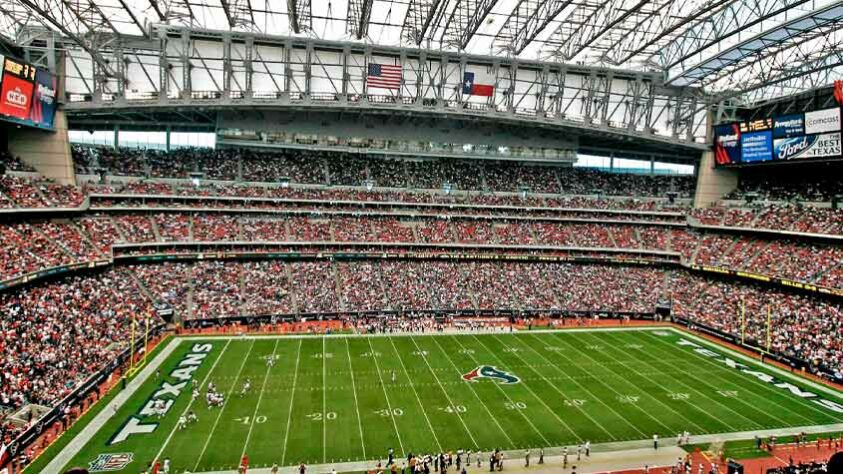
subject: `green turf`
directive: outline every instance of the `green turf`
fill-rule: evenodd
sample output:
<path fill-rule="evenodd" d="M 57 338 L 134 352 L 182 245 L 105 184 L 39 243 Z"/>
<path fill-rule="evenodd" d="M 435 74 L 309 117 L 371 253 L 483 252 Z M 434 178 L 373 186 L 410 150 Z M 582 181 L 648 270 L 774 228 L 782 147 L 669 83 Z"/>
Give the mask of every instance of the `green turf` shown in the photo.
<path fill-rule="evenodd" d="M 190 388 L 183 390 L 164 419 L 144 418 L 143 422 L 160 423 L 153 433 L 135 435 L 116 445 L 107 443 L 152 395 L 162 381 L 149 380 L 85 447 L 71 464 L 85 466 L 101 453 L 133 453 L 135 461 L 122 472 L 135 472 L 158 455 L 171 458 L 176 472 L 234 469 L 243 452 L 247 452 L 254 466 L 328 463 L 349 460 L 382 459 L 390 446 L 399 454 L 461 449 L 484 450 L 569 445 L 589 440 L 593 443 L 650 438 L 654 432 L 666 438 L 688 429 L 693 435 L 839 423 L 843 416 L 695 352 L 694 348 L 677 344 L 685 336 L 675 330 L 569 331 L 549 333 L 377 337 L 281 338 L 184 340 L 161 369 L 165 380 L 176 381 L 168 376 L 194 344 L 209 343 L 214 347 L 193 376 L 196 381 L 210 380 L 229 395 L 223 409 L 207 409 L 203 396 L 193 405 L 200 421 L 182 431 L 173 431 L 178 417 L 190 403 Z M 486 363 L 521 378 L 519 383 L 502 384 L 486 378 L 470 384 L 461 376 Z M 236 395 L 246 377 L 252 379 L 252 392 L 242 397 Z M 269 370 L 264 360 L 275 353 L 279 362 Z"/>
<path fill-rule="evenodd" d="M 62 449 L 77 435 L 78 435 L 99 412 L 120 392 L 120 384 L 117 384 L 101 398 L 99 402 L 93 406 L 78 419 L 67 431 L 63 433 L 49 445 L 42 455 L 25 468 L 24 472 L 29 473 L 37 473 L 42 471 L 51 458 L 57 454 Z M 169 342 L 170 336 L 166 336 L 148 355 L 148 359 L 152 360 L 162 349 Z M 137 376 L 137 372 L 131 376 L 127 377 L 127 382 Z"/>

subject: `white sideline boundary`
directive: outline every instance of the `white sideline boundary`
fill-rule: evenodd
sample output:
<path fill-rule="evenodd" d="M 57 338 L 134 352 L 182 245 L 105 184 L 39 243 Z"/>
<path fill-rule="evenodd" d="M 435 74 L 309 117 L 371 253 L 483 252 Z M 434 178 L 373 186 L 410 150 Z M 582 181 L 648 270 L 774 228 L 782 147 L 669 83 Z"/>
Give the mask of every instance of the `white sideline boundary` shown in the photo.
<path fill-rule="evenodd" d="M 636 454 L 649 454 L 655 457 L 669 452 L 662 465 L 670 465 L 687 453 L 678 446 L 675 437 L 659 439 L 659 449 L 654 451 L 652 439 L 648 439 L 592 444 L 592 458 L 600 458 L 603 454 L 615 467 L 602 466 L 598 469 L 589 469 L 584 454 L 581 461 L 576 461 L 577 445 L 567 446 L 569 454 L 568 466 L 579 465 L 578 472 L 585 474 L 592 472 L 602 472 L 626 469 L 642 468 L 644 462 L 624 467 L 624 456 Z M 689 444 L 701 444 L 739 440 L 751 440 L 757 435 L 763 438 L 771 436 L 788 436 L 803 432 L 809 434 L 843 431 L 843 423 L 808 426 L 700 435 L 690 437 Z M 312 474 L 330 474 L 334 468 L 339 473 L 367 472 L 380 463 L 385 464 L 386 458 L 363 461 L 358 461 L 312 465 L 307 465 L 307 473 Z M 524 449 L 504 450 L 506 471 L 523 472 Z M 543 448 L 546 461 L 556 460 L 557 464 L 561 464 L 559 458 L 564 447 Z M 260 465 L 249 469 L 249 474 L 270 474 L 270 467 Z M 279 467 L 279 474 L 299 474 L 298 465 Z M 488 467 L 488 458 L 489 452 L 485 450 L 482 469 L 478 470 L 469 465 L 469 472 L 484 472 Z M 238 474 L 235 470 L 195 472 L 191 474 Z M 533 463 L 538 461 L 538 448 L 533 448 L 531 452 Z M 568 473 L 570 469 L 562 470 L 560 466 L 555 466 L 555 472 Z M 659 463 L 649 463 L 652 468 Z"/>
<path fill-rule="evenodd" d="M 62 470 L 103 427 L 113 416 L 135 393 L 150 377 L 172 354 L 181 344 L 183 340 L 179 338 L 172 338 L 153 360 L 144 367 L 139 374 L 130 381 L 125 388 L 112 399 L 107 406 L 103 407 L 93 420 L 78 434 L 48 463 L 43 472 L 47 474 L 59 474 Z"/>
<path fill-rule="evenodd" d="M 112 417 L 137 391 L 183 342 L 199 340 L 209 341 L 276 339 L 284 338 L 293 340 L 327 338 L 340 339 L 353 338 L 402 337 L 420 337 L 450 335 L 501 335 L 525 333 L 534 334 L 550 333 L 668 331 L 782 377 L 843 401 L 843 393 L 799 375 L 790 373 L 772 364 L 763 364 L 754 358 L 731 348 L 670 325 L 655 325 L 651 326 L 571 328 L 522 331 L 453 331 L 422 333 L 371 334 L 289 335 L 194 335 L 174 336 L 167 344 L 108 404 L 48 463 L 43 472 L 47 474 L 60 474 L 62 469 L 84 448 Z M 751 439 L 755 436 L 780 436 L 803 432 L 808 434 L 843 431 L 843 423 L 700 435 L 691 437 L 691 443 L 698 443 Z M 365 461 L 307 466 L 310 474 L 329 474 L 335 468 L 341 472 L 367 470 L 382 460 Z M 596 453 L 644 449 L 652 446 L 652 439 L 637 440 L 596 444 L 591 449 Z M 523 456 L 523 449 L 505 452 L 511 463 L 517 463 Z M 298 474 L 298 466 L 285 466 L 279 471 L 285 474 Z M 545 449 L 546 457 L 557 455 L 563 447 Z M 675 440 L 663 439 L 659 444 L 667 447 L 676 445 Z M 237 471 L 214 471 L 194 474 L 233 474 Z M 249 469 L 256 474 L 269 474 L 269 468 Z M 568 451 L 576 452 L 576 446 L 571 446 Z"/>

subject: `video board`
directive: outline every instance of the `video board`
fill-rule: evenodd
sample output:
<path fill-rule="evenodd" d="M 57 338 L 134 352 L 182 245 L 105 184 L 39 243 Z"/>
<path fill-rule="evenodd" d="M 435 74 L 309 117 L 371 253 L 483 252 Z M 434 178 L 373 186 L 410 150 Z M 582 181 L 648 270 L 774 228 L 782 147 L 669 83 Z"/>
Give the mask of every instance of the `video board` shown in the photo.
<path fill-rule="evenodd" d="M 767 163 L 795 162 L 804 160 L 833 159 L 843 158 L 841 147 L 841 108 L 835 107 L 808 112 L 785 115 L 751 121 L 722 124 L 714 127 L 714 148 L 715 162 L 717 166 L 734 166 Z"/>
<path fill-rule="evenodd" d="M 36 67 L 30 64 L 0 55 L 0 119 L 29 126 L 48 129 L 53 129 L 57 103 L 56 90 L 56 78 L 51 72 L 45 69 Z"/>

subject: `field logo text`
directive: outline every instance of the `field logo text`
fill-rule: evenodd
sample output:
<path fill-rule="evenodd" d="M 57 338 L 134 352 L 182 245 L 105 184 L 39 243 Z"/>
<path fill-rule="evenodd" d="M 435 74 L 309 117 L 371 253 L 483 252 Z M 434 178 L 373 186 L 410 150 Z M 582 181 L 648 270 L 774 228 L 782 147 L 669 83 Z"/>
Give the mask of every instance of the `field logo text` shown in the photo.
<path fill-rule="evenodd" d="M 500 370 L 493 366 L 487 365 L 482 365 L 463 375 L 462 378 L 467 381 L 473 382 L 478 379 L 487 378 L 492 379 L 500 383 L 507 384 L 512 384 L 519 383 L 520 379 L 516 376 L 505 371 Z"/>
<path fill-rule="evenodd" d="M 830 400 L 822 398 L 815 393 L 806 391 L 795 385 L 772 376 L 767 373 L 755 370 L 753 368 L 738 362 L 706 348 L 698 344 L 683 338 L 677 342 L 678 345 L 692 347 L 695 353 L 708 357 L 729 367 L 756 378 L 761 381 L 787 391 L 801 398 L 805 399 L 834 412 L 843 414 L 843 404 Z"/>
<path fill-rule="evenodd" d="M 166 380 L 162 381 L 160 387 L 147 401 L 136 415 L 131 416 L 116 435 L 107 444 L 114 445 L 123 442 L 132 435 L 139 434 L 148 434 L 154 432 L 159 423 L 141 423 L 141 419 L 155 417 L 160 418 L 167 414 L 183 390 L 187 388 L 195 373 L 213 348 L 213 344 L 194 344 L 191 349 L 178 364 L 175 369 L 170 372 L 169 377 L 176 380 L 174 384 Z M 163 401 L 163 409 L 154 407 L 158 401 Z"/>

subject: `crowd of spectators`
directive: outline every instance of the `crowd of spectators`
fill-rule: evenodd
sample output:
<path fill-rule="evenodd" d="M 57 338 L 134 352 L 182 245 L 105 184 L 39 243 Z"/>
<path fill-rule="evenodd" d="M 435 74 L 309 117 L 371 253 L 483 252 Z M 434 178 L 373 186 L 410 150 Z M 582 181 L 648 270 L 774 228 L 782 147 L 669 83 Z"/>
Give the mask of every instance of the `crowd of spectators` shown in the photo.
<path fill-rule="evenodd" d="M 673 302 L 673 313 L 737 336 L 741 334 L 741 313 L 746 314 L 746 340 L 765 346 L 766 342 L 768 310 L 771 317 L 771 350 L 802 360 L 812 361 L 816 367 L 822 367 L 843 377 L 843 311 L 843 307 L 839 304 L 794 293 L 753 285 L 701 278 L 682 272 L 672 272 L 670 276 L 670 295 Z"/>
<path fill-rule="evenodd" d="M 505 309 L 546 311 L 553 310 L 602 312 L 652 312 L 659 301 L 672 300 L 674 314 L 731 334 L 740 334 L 740 313 L 746 314 L 746 336 L 748 340 L 766 344 L 768 310 L 772 318 L 771 349 L 834 372 L 843 370 L 843 308 L 840 304 L 761 286 L 702 277 L 684 271 L 653 268 L 553 263 L 398 261 L 331 262 L 327 261 L 282 262 L 273 260 L 254 262 L 201 262 L 190 265 L 168 264 L 161 268 L 140 266 L 133 268 L 139 279 L 159 299 L 170 301 L 189 300 L 186 307 L 178 306 L 185 319 L 274 314 L 360 312 L 385 310 L 407 312 L 430 310 L 486 310 Z"/>
<path fill-rule="evenodd" d="M 42 178 L 33 178 L 9 175 L 0 176 L 0 206 L 7 208 L 46 208 L 51 207 L 72 208 L 79 207 L 85 198 L 80 188 L 68 185 L 60 185 Z"/>
<path fill-rule="evenodd" d="M 1 252 L 0 279 L 7 279 L 50 267 L 94 260 L 109 256 L 115 244 L 163 242 L 247 242 L 406 243 L 521 246 L 518 251 L 529 252 L 528 246 L 538 246 L 678 252 L 686 263 L 745 271 L 797 281 L 838 288 L 843 284 L 843 250 L 839 246 L 784 239 L 771 239 L 735 234 L 701 233 L 692 229 L 641 223 L 617 224 L 523 220 L 512 217 L 490 220 L 477 220 L 444 216 L 440 218 L 404 217 L 385 215 L 335 216 L 331 215 L 295 216 L 197 212 L 193 213 L 167 212 L 163 213 L 113 213 L 89 214 L 77 220 L 39 220 L 0 225 L 0 229 L 5 245 Z M 158 252 L 157 247 L 138 247 L 137 252 Z"/>
<path fill-rule="evenodd" d="M 99 369 L 109 362 L 128 345 L 131 318 L 152 314 L 149 300 L 127 269 L 115 269 L 100 274 L 81 277 L 72 277 L 56 282 L 33 286 L 18 291 L 0 293 L 0 405 L 9 411 L 27 404 L 52 406 Z"/>
<path fill-rule="evenodd" d="M 648 269 L 548 263 L 532 264 L 492 262 L 382 261 L 342 262 L 313 261 L 284 262 L 271 260 L 251 262 L 200 262 L 190 265 L 175 263 L 159 267 L 139 265 L 131 268 L 156 300 L 172 304 L 186 319 L 267 314 L 361 312 L 386 310 L 408 312 L 426 310 L 491 310 L 498 309 L 650 312 L 664 291 L 664 273 Z"/>
<path fill-rule="evenodd" d="M 691 211 L 690 215 L 702 224 L 715 226 L 742 227 L 789 231 L 808 233 L 838 235 L 843 233 L 843 211 L 830 208 L 823 208 L 800 205 L 784 204 L 769 204 L 740 208 L 732 208 L 720 207 L 695 209 Z"/>
<path fill-rule="evenodd" d="M 613 173 L 587 169 L 523 163 L 512 161 L 489 162 L 449 159 L 412 159 L 402 160 L 380 156 L 295 150 L 273 151 L 256 151 L 243 149 L 176 148 L 168 153 L 158 150 L 98 148 L 73 146 L 73 154 L 78 174 L 83 174 L 184 179 L 199 175 L 208 180 L 278 183 L 284 179 L 293 184 L 363 186 L 369 183 L 378 187 L 440 190 L 447 186 L 455 190 L 519 192 L 523 190 L 533 193 L 564 194 L 587 194 L 658 197 L 665 197 L 667 192 L 675 192 L 678 197 L 691 197 L 694 179 L 690 176 L 655 176 Z"/>
<path fill-rule="evenodd" d="M 181 206 L 226 208 L 259 207 L 266 208 L 292 204 L 272 200 L 342 201 L 352 203 L 381 202 L 478 205 L 597 210 L 684 212 L 687 208 L 687 201 L 672 202 L 654 197 L 640 199 L 620 196 L 543 195 L 478 191 L 463 191 L 445 192 L 441 190 L 420 191 L 406 188 L 398 190 L 394 189 L 375 188 L 371 190 L 331 187 L 292 187 L 276 184 L 261 186 L 249 186 L 242 183 L 222 184 L 201 182 L 197 185 L 193 183 L 169 183 L 154 181 L 142 181 L 120 182 L 115 181 L 107 184 L 86 183 L 85 191 L 94 196 L 98 205 L 119 206 Z M 212 199 L 233 197 L 248 198 L 248 200 L 234 200 Z M 190 197 L 189 201 L 175 199 Z"/>
<path fill-rule="evenodd" d="M 776 201 L 817 201 L 828 202 L 838 195 L 843 195 L 843 185 L 837 177 L 843 168 L 838 164 L 830 163 L 817 165 L 800 169 L 792 167 L 785 169 L 773 169 L 751 173 L 747 172 L 741 173 L 737 188 L 725 198 L 730 199 L 746 200 L 747 198 Z"/>

